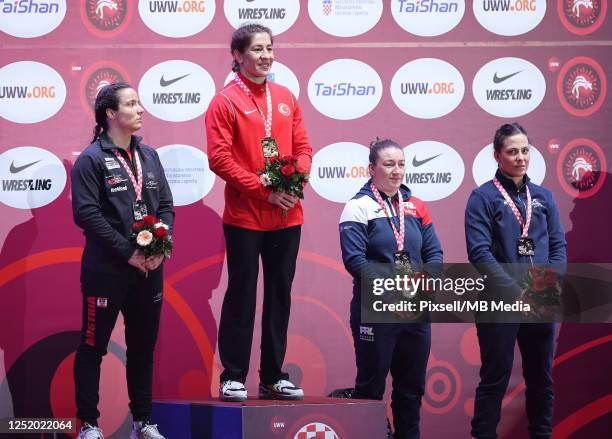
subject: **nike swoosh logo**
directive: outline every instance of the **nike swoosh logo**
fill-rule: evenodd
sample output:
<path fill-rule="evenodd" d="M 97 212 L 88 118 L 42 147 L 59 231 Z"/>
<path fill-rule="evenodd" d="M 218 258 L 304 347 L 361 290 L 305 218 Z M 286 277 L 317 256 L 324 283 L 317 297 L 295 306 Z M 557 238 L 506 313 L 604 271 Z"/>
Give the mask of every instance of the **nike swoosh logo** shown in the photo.
<path fill-rule="evenodd" d="M 160 80 L 160 84 L 162 87 L 166 87 L 190 75 L 191 74 L 187 74 L 170 80 L 165 80 L 163 74 Z"/>
<path fill-rule="evenodd" d="M 10 173 L 14 173 L 12 174 L 18 173 L 35 164 L 41 161 L 42 160 L 38 160 L 22 166 L 15 166 L 13 161 L 11 164 L 10 167 Z"/>
<path fill-rule="evenodd" d="M 248 115 L 256 111 L 257 111 L 257 109 L 247 110 L 245 108 L 244 112 L 247 116 Z"/>
<path fill-rule="evenodd" d="M 422 160 L 421 161 L 417 160 L 416 155 L 413 157 L 412 164 L 415 167 L 419 167 L 436 158 L 440 156 L 442 154 L 438 154 L 438 155 L 433 156 L 426 159 Z"/>
<path fill-rule="evenodd" d="M 497 84 L 503 82 L 508 79 L 522 72 L 523 71 L 518 71 L 516 72 L 505 76 L 499 77 L 498 78 L 497 73 L 496 71 L 493 78 L 493 82 Z"/>

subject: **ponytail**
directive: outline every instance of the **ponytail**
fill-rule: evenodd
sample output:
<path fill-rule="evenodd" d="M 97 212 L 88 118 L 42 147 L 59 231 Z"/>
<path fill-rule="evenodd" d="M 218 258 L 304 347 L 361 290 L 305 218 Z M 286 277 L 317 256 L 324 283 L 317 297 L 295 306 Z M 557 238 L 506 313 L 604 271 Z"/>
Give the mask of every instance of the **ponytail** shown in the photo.
<path fill-rule="evenodd" d="M 93 138 L 90 143 L 94 143 L 99 137 L 102 131 L 102 127 L 98 124 L 96 124 L 93 131 L 94 133 Z"/>

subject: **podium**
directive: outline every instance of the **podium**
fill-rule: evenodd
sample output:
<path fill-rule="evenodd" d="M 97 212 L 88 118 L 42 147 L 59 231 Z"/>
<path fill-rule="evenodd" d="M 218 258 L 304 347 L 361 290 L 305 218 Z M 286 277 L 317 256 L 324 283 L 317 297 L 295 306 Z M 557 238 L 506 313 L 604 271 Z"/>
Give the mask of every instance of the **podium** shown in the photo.
<path fill-rule="evenodd" d="M 222 402 L 216 399 L 196 401 L 164 400 L 153 401 L 152 422 L 159 425 L 160 432 L 168 439 L 370 439 L 385 438 L 387 425 L 386 416 L 386 404 L 380 401 L 318 397 L 305 397 L 303 401 L 285 401 L 250 399 L 240 403 Z"/>

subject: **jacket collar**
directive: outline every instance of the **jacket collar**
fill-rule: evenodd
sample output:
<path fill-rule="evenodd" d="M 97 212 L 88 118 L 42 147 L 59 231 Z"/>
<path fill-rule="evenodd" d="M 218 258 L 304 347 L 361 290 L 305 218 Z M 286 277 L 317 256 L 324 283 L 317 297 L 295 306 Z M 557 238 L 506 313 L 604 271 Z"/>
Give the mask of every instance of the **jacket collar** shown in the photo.
<path fill-rule="evenodd" d="M 99 137 L 99 142 L 103 150 L 109 151 L 113 149 L 122 149 L 113 143 L 113 142 L 107 134 L 108 133 L 102 132 Z M 134 135 L 131 135 L 130 148 L 133 150 L 137 148 L 140 149 L 140 144 L 142 137 Z"/>
<path fill-rule="evenodd" d="M 514 192 L 518 190 L 521 192 L 525 191 L 526 185 L 530 182 L 530 178 L 525 174 L 522 182 L 518 188 L 517 186 L 511 178 L 502 173 L 499 167 L 496 172 L 495 176 L 500 182 L 504 188 L 508 191 Z"/>
<path fill-rule="evenodd" d="M 364 194 L 368 195 L 371 199 L 376 199 L 372 191 L 370 186 L 373 180 L 370 178 L 359 191 L 358 194 Z M 405 185 L 403 183 L 400 187 L 399 191 L 401 191 L 403 200 L 406 201 L 412 196 L 410 189 Z M 379 191 L 383 200 L 390 198 L 383 192 Z"/>
<path fill-rule="evenodd" d="M 261 84 L 256 83 L 247 78 L 247 77 L 240 72 L 237 73 L 237 74 L 243 82 L 254 95 L 260 95 L 265 93 L 265 89 L 267 81 L 267 79 Z"/>

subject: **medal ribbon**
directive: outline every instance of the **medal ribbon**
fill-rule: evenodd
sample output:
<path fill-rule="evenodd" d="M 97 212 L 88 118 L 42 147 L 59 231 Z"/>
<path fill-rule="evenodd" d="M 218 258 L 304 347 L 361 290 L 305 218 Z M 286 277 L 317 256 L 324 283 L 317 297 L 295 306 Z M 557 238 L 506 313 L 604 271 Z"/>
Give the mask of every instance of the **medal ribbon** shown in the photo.
<path fill-rule="evenodd" d="M 513 212 L 519 223 L 522 228 L 522 233 L 521 237 L 527 237 L 532 215 L 532 208 L 530 191 L 528 186 L 526 184 L 527 205 L 526 222 L 524 223 L 521 215 L 513 200 L 511 199 L 509 195 L 505 189 L 501 184 L 497 178 L 493 178 L 493 182 Z"/>
<path fill-rule="evenodd" d="M 402 195 L 400 190 L 398 190 L 399 205 L 397 215 L 399 218 L 400 228 L 399 233 L 397 230 L 393 222 L 385 204 L 379 192 L 374 183 L 371 183 L 371 189 L 374 194 L 377 201 L 380 206 L 383 210 L 392 228 L 394 235 L 396 239 L 398 251 L 403 251 L 404 247 L 405 223 L 405 219 L 403 213 L 403 202 Z"/>
<path fill-rule="evenodd" d="M 272 106 L 271 95 L 269 89 L 267 81 L 265 86 L 266 96 L 266 100 L 267 114 L 265 115 L 257 103 L 253 94 L 246 84 L 241 79 L 238 74 L 235 75 L 235 81 L 248 97 L 252 100 L 256 107 L 264 123 L 265 131 L 265 138 L 271 137 L 272 125 Z"/>
<path fill-rule="evenodd" d="M 131 181 L 135 191 L 137 201 L 141 201 L 143 181 L 142 170 L 140 159 L 137 150 L 134 150 L 134 159 L 136 163 L 137 175 L 137 179 L 135 178 L 133 173 L 130 167 L 126 162 L 123 157 L 118 150 L 114 149 L 113 148 L 113 152 L 125 169 Z"/>

